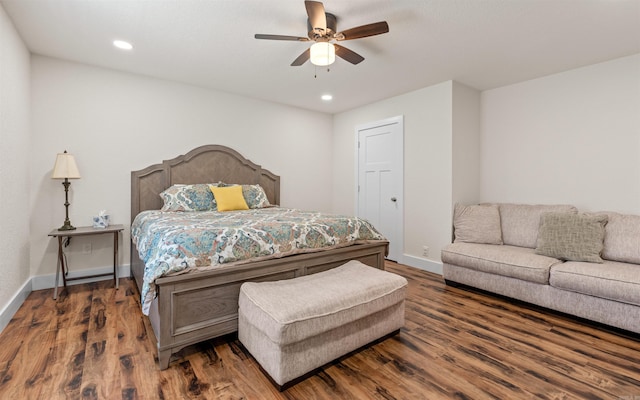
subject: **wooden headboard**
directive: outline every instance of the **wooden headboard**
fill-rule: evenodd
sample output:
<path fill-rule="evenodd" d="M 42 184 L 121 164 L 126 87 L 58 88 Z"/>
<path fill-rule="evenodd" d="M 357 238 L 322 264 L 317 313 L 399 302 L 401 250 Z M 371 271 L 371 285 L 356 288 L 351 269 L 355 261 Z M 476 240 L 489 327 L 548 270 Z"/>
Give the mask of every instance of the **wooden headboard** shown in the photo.
<path fill-rule="evenodd" d="M 245 158 L 235 150 L 221 145 L 206 145 L 193 149 L 187 153 L 140 170 L 131 172 L 131 222 L 140 211 L 159 209 L 163 206 L 159 194 L 174 184 L 214 183 L 221 181 L 226 183 L 249 184 L 261 184 L 271 204 L 280 204 L 280 177 Z"/>

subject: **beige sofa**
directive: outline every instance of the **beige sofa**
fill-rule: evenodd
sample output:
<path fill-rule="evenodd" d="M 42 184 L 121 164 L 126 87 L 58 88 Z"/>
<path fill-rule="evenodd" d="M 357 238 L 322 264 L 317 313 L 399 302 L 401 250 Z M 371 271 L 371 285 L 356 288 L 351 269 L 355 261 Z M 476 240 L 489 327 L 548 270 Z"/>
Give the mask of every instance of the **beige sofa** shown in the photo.
<path fill-rule="evenodd" d="M 640 333 L 640 216 L 619 214 L 614 212 L 580 213 L 574 206 L 566 205 L 483 204 L 470 206 L 456 205 L 454 220 L 454 242 L 442 249 L 443 275 L 449 285 L 463 284 L 628 331 Z"/>

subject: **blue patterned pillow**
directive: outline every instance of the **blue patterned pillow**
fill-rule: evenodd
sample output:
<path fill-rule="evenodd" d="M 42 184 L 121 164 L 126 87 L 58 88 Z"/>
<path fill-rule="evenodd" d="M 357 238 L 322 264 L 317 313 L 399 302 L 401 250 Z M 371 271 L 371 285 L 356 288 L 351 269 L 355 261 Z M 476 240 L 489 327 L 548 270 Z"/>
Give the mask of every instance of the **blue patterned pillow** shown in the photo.
<path fill-rule="evenodd" d="M 213 194 L 208 186 L 217 186 L 217 184 L 192 184 L 190 185 L 176 184 L 159 194 L 165 203 L 160 211 L 184 211 L 188 212 L 197 211 L 215 211 L 217 207 Z"/>
<path fill-rule="evenodd" d="M 270 206 L 270 204 L 266 194 L 263 188 L 258 184 L 254 185 L 242 185 L 243 196 L 246 202 L 250 209 L 264 208 Z"/>

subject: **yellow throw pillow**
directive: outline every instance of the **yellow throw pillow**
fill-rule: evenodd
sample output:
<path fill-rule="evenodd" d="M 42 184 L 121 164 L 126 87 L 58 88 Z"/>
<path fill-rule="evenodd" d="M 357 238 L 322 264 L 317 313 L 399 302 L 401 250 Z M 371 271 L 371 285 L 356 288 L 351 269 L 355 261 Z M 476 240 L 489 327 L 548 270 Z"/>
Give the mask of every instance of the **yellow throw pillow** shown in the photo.
<path fill-rule="evenodd" d="M 249 208 L 243 196 L 242 185 L 235 185 L 237 186 L 221 187 L 210 186 L 210 188 L 216 201 L 218 211 L 248 210 Z"/>

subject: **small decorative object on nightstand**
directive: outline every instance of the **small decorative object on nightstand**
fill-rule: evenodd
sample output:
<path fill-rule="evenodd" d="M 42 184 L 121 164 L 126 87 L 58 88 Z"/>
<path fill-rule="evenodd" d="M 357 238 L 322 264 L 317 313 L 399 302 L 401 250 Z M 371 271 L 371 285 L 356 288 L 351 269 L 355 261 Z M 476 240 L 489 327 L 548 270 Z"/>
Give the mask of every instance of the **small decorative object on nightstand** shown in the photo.
<path fill-rule="evenodd" d="M 62 273 L 64 287 L 67 287 L 67 281 L 91 278 L 105 276 L 114 276 L 116 290 L 118 287 L 117 266 L 118 252 L 118 234 L 124 230 L 124 226 L 120 224 L 116 225 L 112 225 L 102 228 L 85 227 L 73 228 L 73 230 L 67 230 L 55 229 L 50 232 L 48 236 L 55 237 L 58 239 L 58 258 L 56 270 L 56 278 L 53 298 L 57 299 L 58 286 L 59 282 L 59 274 Z M 67 278 L 68 268 L 63 248 L 63 238 L 70 238 L 76 236 L 80 236 L 104 234 L 113 233 L 113 249 L 114 253 L 113 260 L 113 272 L 79 277 Z"/>
<path fill-rule="evenodd" d="M 93 222 L 93 228 L 105 228 L 110 225 L 109 224 L 109 216 L 106 212 L 106 210 L 101 210 L 98 215 L 92 218 Z"/>
<path fill-rule="evenodd" d="M 68 209 L 70 204 L 68 200 L 68 191 L 70 184 L 69 179 L 79 179 L 80 176 L 74 157 L 65 150 L 63 154 L 58 152 L 52 175 L 52 179 L 65 179 L 62 183 L 65 189 L 65 203 L 66 217 L 63 226 L 57 229 L 61 231 L 75 230 L 76 228 L 70 224 Z"/>

